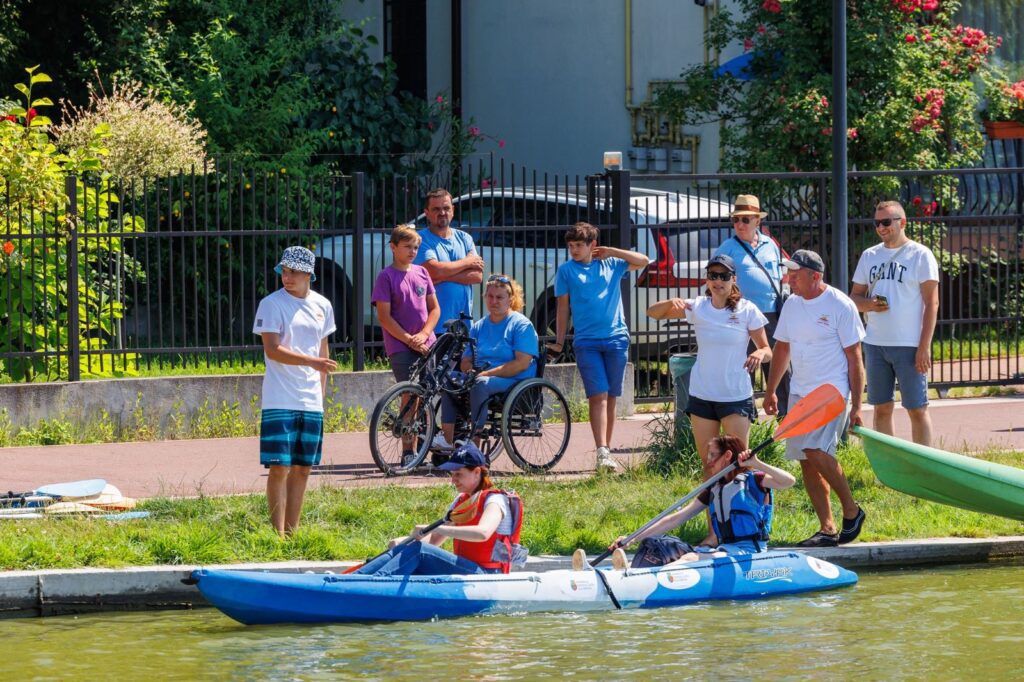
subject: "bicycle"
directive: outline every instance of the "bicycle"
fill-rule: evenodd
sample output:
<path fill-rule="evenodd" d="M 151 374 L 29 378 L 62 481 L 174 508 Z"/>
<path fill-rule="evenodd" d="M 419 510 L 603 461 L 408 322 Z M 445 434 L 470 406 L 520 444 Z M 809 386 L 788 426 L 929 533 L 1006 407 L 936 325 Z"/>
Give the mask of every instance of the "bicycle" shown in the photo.
<path fill-rule="evenodd" d="M 374 461 L 386 476 L 406 474 L 420 466 L 431 452 L 442 457 L 448 453 L 433 446 L 441 397 L 445 393 L 456 397 L 460 410 L 456 421 L 455 440 L 465 442 L 479 437 L 479 447 L 491 464 L 506 450 L 515 465 L 527 473 L 542 473 L 554 467 L 565 454 L 571 433 L 571 419 L 568 402 L 558 388 L 543 377 L 545 354 L 538 352 L 536 377 L 518 382 L 506 392 L 492 396 L 486 405 L 488 416 L 483 428 L 476 430 L 468 408 L 468 394 L 478 374 L 486 368 L 477 366 L 474 339 L 469 336 L 468 316 L 464 314 L 459 318 L 445 323 L 445 331 L 426 354 L 412 365 L 409 381 L 398 383 L 386 392 L 374 408 L 370 423 L 370 447 Z M 469 352 L 472 369 L 466 373 L 459 372 L 462 358 Z"/>

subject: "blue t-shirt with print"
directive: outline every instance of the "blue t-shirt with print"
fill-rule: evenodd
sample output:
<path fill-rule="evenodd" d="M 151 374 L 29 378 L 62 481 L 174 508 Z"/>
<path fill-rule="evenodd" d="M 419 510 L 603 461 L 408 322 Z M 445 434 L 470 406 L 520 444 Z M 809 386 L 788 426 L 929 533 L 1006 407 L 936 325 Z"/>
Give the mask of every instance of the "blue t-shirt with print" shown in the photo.
<path fill-rule="evenodd" d="M 776 313 L 777 293 L 772 281 L 781 288 L 781 252 L 779 246 L 768 236 L 760 233 L 756 247 L 744 241 L 772 277 L 771 281 L 735 236 L 724 240 L 712 256 L 726 255 L 732 258 L 736 265 L 737 284 L 744 298 L 751 301 L 762 313 Z"/>
<path fill-rule="evenodd" d="M 539 339 L 533 324 L 521 313 L 510 311 L 507 317 L 499 323 L 492 322 L 489 315 L 472 324 L 469 335 L 477 340 L 476 353 L 478 365 L 492 368 L 513 360 L 517 351 L 529 354 L 534 359 L 526 369 L 511 378 L 517 380 L 527 379 L 536 376 L 536 357 L 539 351 Z"/>
<path fill-rule="evenodd" d="M 600 340 L 622 335 L 628 336 L 621 299 L 620 280 L 628 273 L 629 265 L 625 260 L 617 258 L 593 259 L 588 265 L 572 260 L 563 263 L 557 271 L 555 283 L 555 296 L 568 294 L 574 329 L 574 339 L 579 340 Z"/>
<path fill-rule="evenodd" d="M 441 262 L 454 262 L 462 259 L 475 252 L 475 246 L 472 238 L 468 233 L 450 227 L 451 236 L 446 239 L 439 237 L 428 229 L 418 231 L 422 241 L 413 264 L 421 265 L 430 260 Z M 447 281 L 434 284 L 440 310 L 439 329 L 443 329 L 443 323 L 451 319 L 458 319 L 461 312 L 472 315 L 473 299 L 473 286 L 452 281 Z"/>

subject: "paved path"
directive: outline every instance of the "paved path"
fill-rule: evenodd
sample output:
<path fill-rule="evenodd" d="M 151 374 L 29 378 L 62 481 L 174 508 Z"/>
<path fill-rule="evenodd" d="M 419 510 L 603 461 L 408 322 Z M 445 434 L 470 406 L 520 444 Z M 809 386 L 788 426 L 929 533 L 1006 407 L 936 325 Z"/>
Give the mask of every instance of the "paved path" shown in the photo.
<path fill-rule="evenodd" d="M 118 486 L 125 495 L 139 498 L 160 495 L 184 496 L 262 492 L 265 488 L 265 472 L 258 464 L 258 442 L 255 437 L 200 440 L 10 448 L 0 449 L 0 490 L 27 491 L 48 483 L 101 477 Z M 932 402 L 936 446 L 955 451 L 979 450 L 989 447 L 1024 450 L 1024 396 L 941 400 Z M 366 433 L 327 434 L 323 464 L 314 470 L 313 485 L 350 486 L 425 485 L 438 483 L 439 477 L 423 476 L 384 478 L 371 461 Z M 650 435 L 651 417 L 639 415 L 619 423 L 612 446 L 615 456 L 626 462 L 636 458 Z M 594 463 L 593 444 L 587 424 L 575 424 L 568 452 L 555 472 L 566 476 L 590 473 Z M 910 427 L 905 411 L 896 409 L 897 436 L 910 438 Z M 505 454 L 495 464 L 496 471 L 515 471 Z M 870 427 L 870 410 L 864 419 Z"/>

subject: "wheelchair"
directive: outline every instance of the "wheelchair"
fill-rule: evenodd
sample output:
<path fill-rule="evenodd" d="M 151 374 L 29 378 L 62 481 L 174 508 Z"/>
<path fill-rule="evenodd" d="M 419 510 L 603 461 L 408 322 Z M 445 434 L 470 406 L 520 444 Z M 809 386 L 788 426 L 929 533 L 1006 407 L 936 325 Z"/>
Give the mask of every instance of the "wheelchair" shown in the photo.
<path fill-rule="evenodd" d="M 455 427 L 455 440 L 466 442 L 475 438 L 480 438 L 479 447 L 491 464 L 505 451 L 514 464 L 527 473 L 542 473 L 550 470 L 561 460 L 568 446 L 571 430 L 571 416 L 568 403 L 559 388 L 543 377 L 546 355 L 540 348 L 537 357 L 537 376 L 518 382 L 507 391 L 492 396 L 484 407 L 488 413 L 484 426 L 476 431 L 469 410 L 469 393 L 477 374 L 486 368 L 476 366 L 475 339 L 470 337 L 467 322 L 472 319 L 463 314 L 460 319 L 446 322 L 445 329 L 428 352 L 412 366 L 409 381 L 394 384 L 375 405 L 370 421 L 370 448 L 375 464 L 387 476 L 406 474 L 421 466 L 429 454 L 436 465 L 447 459 L 450 452 L 433 447 L 433 438 L 438 431 L 441 396 L 446 393 L 455 397 L 459 409 Z M 468 352 L 474 368 L 466 374 L 459 371 L 462 357 Z"/>

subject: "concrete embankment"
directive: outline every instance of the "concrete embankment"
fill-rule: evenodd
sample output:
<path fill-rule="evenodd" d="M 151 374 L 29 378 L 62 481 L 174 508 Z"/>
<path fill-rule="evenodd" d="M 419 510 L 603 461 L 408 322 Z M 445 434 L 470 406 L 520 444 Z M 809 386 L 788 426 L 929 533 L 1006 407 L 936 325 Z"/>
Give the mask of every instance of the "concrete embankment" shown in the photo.
<path fill-rule="evenodd" d="M 59 615 L 103 611 L 193 608 L 207 605 L 197 588 L 181 583 L 197 566 L 148 566 L 122 569 L 89 568 L 65 570 L 13 571 L 0 573 L 0 617 L 23 617 Z M 980 539 L 947 538 L 890 542 L 857 543 L 837 548 L 805 550 L 807 554 L 853 569 L 888 569 L 932 565 L 983 562 L 1024 556 L 1024 536 Z M 288 572 L 323 571 L 341 572 L 355 562 L 317 562 L 296 561 L 260 564 L 239 564 L 209 567 Z M 537 571 L 570 568 L 569 557 L 543 556 L 530 558 L 528 570 Z"/>

